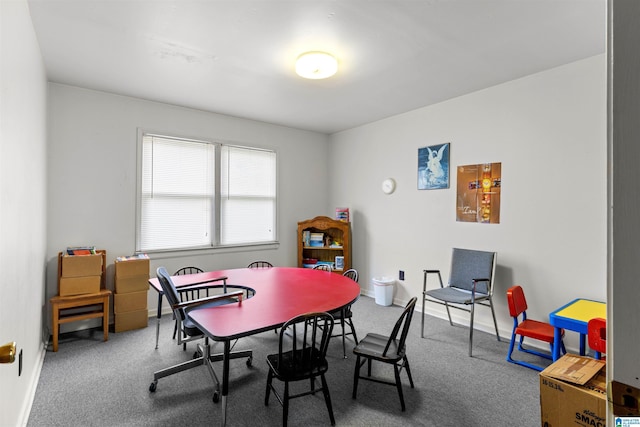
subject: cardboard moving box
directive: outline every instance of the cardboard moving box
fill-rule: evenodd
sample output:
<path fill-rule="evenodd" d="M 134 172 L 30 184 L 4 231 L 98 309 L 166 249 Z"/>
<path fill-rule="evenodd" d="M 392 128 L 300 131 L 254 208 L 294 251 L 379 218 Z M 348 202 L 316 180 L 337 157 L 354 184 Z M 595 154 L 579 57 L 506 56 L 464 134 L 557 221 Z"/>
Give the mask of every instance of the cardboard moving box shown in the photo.
<path fill-rule="evenodd" d="M 121 261 L 117 260 L 115 262 L 115 275 L 116 279 L 136 277 L 145 276 L 148 280 L 149 274 L 150 262 L 148 258 L 146 259 L 137 259 L 125 260 Z"/>
<path fill-rule="evenodd" d="M 147 327 L 148 323 L 148 311 L 145 309 L 139 310 L 116 314 L 115 319 L 114 330 L 116 333 L 130 330 L 143 328 Z"/>
<path fill-rule="evenodd" d="M 61 257 L 61 277 L 71 277 L 92 276 L 101 275 L 103 270 L 102 262 L 103 258 L 102 254 L 98 253 L 99 254 L 83 255 L 75 255 L 71 256 L 66 254 Z"/>
<path fill-rule="evenodd" d="M 136 292 L 132 292 L 121 294 L 116 293 L 114 296 L 114 312 L 116 315 L 122 313 L 147 309 L 147 297 L 148 291 L 145 289 L 144 291 Z"/>
<path fill-rule="evenodd" d="M 120 294 L 131 293 L 143 291 L 147 291 L 149 288 L 149 275 L 134 277 L 122 278 L 115 278 L 115 291 Z"/>
<path fill-rule="evenodd" d="M 605 362 L 588 357 L 566 354 L 541 372 L 539 376 L 540 386 L 541 425 L 548 427 L 606 427 L 607 389 Z"/>
<path fill-rule="evenodd" d="M 101 281 L 101 275 L 96 276 L 68 277 L 60 277 L 59 282 L 59 295 L 62 296 L 86 294 L 98 293 L 100 291 Z"/>

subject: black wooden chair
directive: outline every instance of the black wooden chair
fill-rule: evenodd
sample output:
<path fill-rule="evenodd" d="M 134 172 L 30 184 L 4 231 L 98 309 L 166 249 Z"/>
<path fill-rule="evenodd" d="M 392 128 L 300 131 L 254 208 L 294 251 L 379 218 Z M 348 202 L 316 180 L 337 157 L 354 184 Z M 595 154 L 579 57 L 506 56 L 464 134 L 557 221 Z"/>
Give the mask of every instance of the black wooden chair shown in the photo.
<path fill-rule="evenodd" d="M 266 261 L 254 261 L 248 265 L 248 268 L 272 268 L 273 266 L 270 262 Z"/>
<path fill-rule="evenodd" d="M 333 311 L 329 313 L 334 317 L 335 322 L 340 322 L 341 329 L 341 333 L 339 334 L 332 335 L 332 337 L 342 337 L 343 355 L 345 359 L 347 358 L 346 351 L 346 336 L 351 335 L 356 345 L 358 344 L 358 341 L 354 325 L 352 320 L 353 314 L 351 309 L 351 305 L 339 310 Z M 343 273 L 343 276 L 348 277 L 358 283 L 358 273 L 356 269 L 349 269 Z M 345 325 L 348 325 L 351 332 L 346 332 Z"/>
<path fill-rule="evenodd" d="M 323 264 L 316 264 L 312 269 L 325 271 L 332 272 L 333 270 L 332 266 L 330 264 L 326 264 L 322 263 Z"/>
<path fill-rule="evenodd" d="M 375 333 L 370 333 L 355 347 L 353 351 L 357 358 L 355 366 L 354 379 L 352 398 L 356 398 L 359 378 L 383 384 L 391 385 L 395 385 L 399 395 L 402 411 L 405 411 L 405 406 L 400 375 L 402 368 L 406 370 L 411 387 L 414 388 L 414 386 L 406 353 L 406 341 L 417 298 L 413 297 L 407 304 L 389 336 L 380 335 Z M 395 378 L 395 382 L 371 376 L 371 368 L 373 360 L 387 364 L 392 364 L 394 368 Z M 360 376 L 361 367 L 367 362 L 367 376 Z"/>
<path fill-rule="evenodd" d="M 329 414 L 331 425 L 336 425 L 332 407 L 330 395 L 325 376 L 328 369 L 326 354 L 333 327 L 333 317 L 328 313 L 311 313 L 297 316 L 286 322 L 280 330 L 278 353 L 266 356 L 269 369 L 264 403 L 267 407 L 271 390 L 283 407 L 283 426 L 287 426 L 289 400 L 322 391 Z M 303 380 L 310 380 L 310 390 L 292 395 L 289 390 L 289 383 Z M 274 377 L 284 382 L 284 391 L 281 397 L 273 383 Z M 321 387 L 317 388 L 316 380 L 319 376 L 321 381 Z"/>

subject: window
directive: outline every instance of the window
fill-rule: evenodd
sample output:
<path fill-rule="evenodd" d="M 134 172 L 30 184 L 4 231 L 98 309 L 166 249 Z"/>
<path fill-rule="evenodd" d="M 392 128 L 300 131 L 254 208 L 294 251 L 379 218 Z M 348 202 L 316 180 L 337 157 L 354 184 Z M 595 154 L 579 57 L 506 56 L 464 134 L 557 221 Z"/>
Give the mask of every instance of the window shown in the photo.
<path fill-rule="evenodd" d="M 148 134 L 143 134 L 141 139 L 140 160 L 139 201 L 136 250 L 142 252 L 204 248 L 272 243 L 276 241 L 276 155 L 274 151 L 202 141 L 191 140 Z"/>

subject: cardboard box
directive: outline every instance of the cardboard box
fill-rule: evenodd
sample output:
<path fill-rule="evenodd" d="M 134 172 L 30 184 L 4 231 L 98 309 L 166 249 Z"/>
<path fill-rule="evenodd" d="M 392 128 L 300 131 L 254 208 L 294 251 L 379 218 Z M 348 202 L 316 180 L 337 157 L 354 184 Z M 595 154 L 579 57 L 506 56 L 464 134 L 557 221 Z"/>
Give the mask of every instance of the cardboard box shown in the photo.
<path fill-rule="evenodd" d="M 147 295 L 148 293 L 146 289 L 145 291 L 125 293 L 116 293 L 114 296 L 114 314 L 126 313 L 127 312 L 143 310 L 147 310 Z"/>
<path fill-rule="evenodd" d="M 147 278 L 149 277 L 150 261 L 149 259 L 132 259 L 130 260 L 118 261 L 117 259 L 115 262 L 115 275 L 116 279 L 122 278 L 139 277 L 143 276 Z"/>
<path fill-rule="evenodd" d="M 60 277 L 59 286 L 59 295 L 62 296 L 77 295 L 84 294 L 97 293 L 100 291 L 101 279 L 101 275 L 96 276 L 70 277 Z"/>
<path fill-rule="evenodd" d="M 136 292 L 147 291 L 149 288 L 149 274 L 142 276 L 129 277 L 121 278 L 116 277 L 114 281 L 115 287 L 115 292 L 120 294 Z"/>
<path fill-rule="evenodd" d="M 130 330 L 143 328 L 147 327 L 148 321 L 148 312 L 145 308 L 144 310 L 139 310 L 116 314 L 115 319 L 114 329 L 116 333 Z"/>
<path fill-rule="evenodd" d="M 102 254 L 93 254 L 89 255 L 63 255 L 61 258 L 61 277 L 67 277 L 98 276 L 102 274 Z"/>
<path fill-rule="evenodd" d="M 605 362 L 588 357 L 566 354 L 557 361 L 546 368 L 539 375 L 540 383 L 541 425 L 549 427 L 606 427 L 607 389 Z"/>

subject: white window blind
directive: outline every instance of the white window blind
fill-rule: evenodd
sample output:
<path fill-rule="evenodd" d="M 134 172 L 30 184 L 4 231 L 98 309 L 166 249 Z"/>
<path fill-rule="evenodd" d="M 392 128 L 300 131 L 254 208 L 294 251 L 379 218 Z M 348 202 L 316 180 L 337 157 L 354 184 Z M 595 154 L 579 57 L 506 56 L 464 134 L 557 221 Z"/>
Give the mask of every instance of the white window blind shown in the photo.
<path fill-rule="evenodd" d="M 276 184 L 276 157 L 273 151 L 263 151 L 233 146 L 222 146 L 221 165 L 221 198 L 220 203 L 221 233 L 220 244 L 225 245 L 253 242 L 267 242 L 275 240 Z"/>
<path fill-rule="evenodd" d="M 136 249 L 143 252 L 158 250 L 176 250 L 270 242 L 275 241 L 276 202 L 276 154 L 272 151 L 146 134 L 142 136 L 139 214 Z M 219 194 L 216 194 L 216 182 L 219 183 Z"/>

